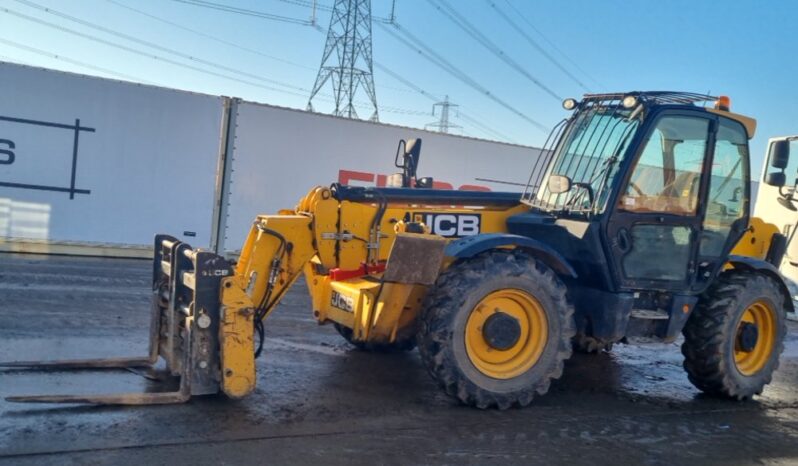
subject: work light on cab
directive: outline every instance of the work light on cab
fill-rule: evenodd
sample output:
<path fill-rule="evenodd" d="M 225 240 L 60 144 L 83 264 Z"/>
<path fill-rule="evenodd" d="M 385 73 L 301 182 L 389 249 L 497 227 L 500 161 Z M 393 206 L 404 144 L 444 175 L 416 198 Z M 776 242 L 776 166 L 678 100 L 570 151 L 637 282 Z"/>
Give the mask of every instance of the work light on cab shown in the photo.
<path fill-rule="evenodd" d="M 638 101 L 637 97 L 633 96 L 629 95 L 631 96 L 627 96 L 622 100 L 622 104 L 624 108 L 630 109 L 636 107 Z"/>
<path fill-rule="evenodd" d="M 569 111 L 574 109 L 578 106 L 578 101 L 572 98 L 568 98 L 563 101 L 562 105 L 564 109 Z"/>

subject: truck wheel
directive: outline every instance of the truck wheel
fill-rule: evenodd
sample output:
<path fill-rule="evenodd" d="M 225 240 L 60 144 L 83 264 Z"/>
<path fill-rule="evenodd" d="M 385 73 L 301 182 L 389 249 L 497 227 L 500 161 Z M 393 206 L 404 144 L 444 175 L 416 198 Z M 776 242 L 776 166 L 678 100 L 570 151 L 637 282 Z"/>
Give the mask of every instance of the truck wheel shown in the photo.
<path fill-rule="evenodd" d="M 572 345 L 575 352 L 590 354 L 595 354 L 603 352 L 610 352 L 613 347 L 613 343 L 600 340 L 593 337 L 579 333 L 573 338 Z"/>
<path fill-rule="evenodd" d="M 702 297 L 683 330 L 684 340 L 682 351 L 685 357 L 684 367 L 692 384 L 706 393 L 721 397 L 742 400 L 761 393 L 764 386 L 770 382 L 773 372 L 777 369 L 786 331 L 784 303 L 785 298 L 774 280 L 762 274 L 749 272 L 732 271 L 722 274 L 712 286 Z"/>
<path fill-rule="evenodd" d="M 572 355 L 571 340 L 575 333 L 572 305 L 567 301 L 565 285 L 547 265 L 520 252 L 494 250 L 452 265 L 439 278 L 426 297 L 420 320 L 420 328 L 417 338 L 422 359 L 431 375 L 449 395 L 468 405 L 484 408 L 506 409 L 514 405 L 527 406 L 535 395 L 547 393 L 551 381 L 562 376 L 564 361 Z"/>
<path fill-rule="evenodd" d="M 412 351 L 416 346 L 416 340 L 415 335 L 397 335 L 397 339 L 392 343 L 379 343 L 358 341 L 353 339 L 353 333 L 351 328 L 335 323 L 334 327 L 343 338 L 358 349 L 363 351 L 376 352 L 393 352 Z"/>

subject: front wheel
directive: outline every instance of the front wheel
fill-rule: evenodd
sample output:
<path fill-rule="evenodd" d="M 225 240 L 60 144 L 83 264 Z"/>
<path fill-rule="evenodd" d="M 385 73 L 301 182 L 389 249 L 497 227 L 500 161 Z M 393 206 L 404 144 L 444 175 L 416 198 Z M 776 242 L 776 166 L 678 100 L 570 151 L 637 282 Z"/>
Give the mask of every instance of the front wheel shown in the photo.
<path fill-rule="evenodd" d="M 433 377 L 447 393 L 466 404 L 482 408 L 496 407 L 504 410 L 513 405 L 527 406 L 536 394 L 547 393 L 551 380 L 561 377 L 564 361 L 571 356 L 571 340 L 575 333 L 572 307 L 567 299 L 565 286 L 552 270 L 543 263 L 523 253 L 497 250 L 454 264 L 441 275 L 426 297 L 417 338 L 422 359 Z"/>
<path fill-rule="evenodd" d="M 773 372 L 777 369 L 786 331 L 784 303 L 785 298 L 775 280 L 760 273 L 732 271 L 721 275 L 713 285 L 701 298 L 683 331 L 685 339 L 681 349 L 685 357 L 684 366 L 690 380 L 696 387 L 709 394 L 722 397 L 743 400 L 761 393 L 765 385 L 771 381 Z"/>

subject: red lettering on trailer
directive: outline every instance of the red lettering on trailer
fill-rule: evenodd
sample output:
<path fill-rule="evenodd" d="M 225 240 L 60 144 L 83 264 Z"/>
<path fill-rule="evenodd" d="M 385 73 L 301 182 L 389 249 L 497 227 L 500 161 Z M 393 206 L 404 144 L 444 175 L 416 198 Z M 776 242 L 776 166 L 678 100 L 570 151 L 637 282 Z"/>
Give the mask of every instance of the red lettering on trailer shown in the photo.
<path fill-rule="evenodd" d="M 353 170 L 339 169 L 338 182 L 344 185 L 350 185 L 354 182 L 363 182 L 361 183 L 354 183 L 355 185 L 368 184 L 372 184 L 378 187 L 385 187 L 387 179 L 387 175 L 359 171 Z M 459 187 L 458 190 L 477 191 L 492 191 L 489 187 L 478 185 L 464 184 Z M 452 184 L 448 182 L 433 180 L 433 188 L 438 189 L 451 190 L 455 188 Z"/>
<path fill-rule="evenodd" d="M 374 182 L 374 174 L 370 173 L 349 170 L 345 170 L 341 169 L 339 172 L 338 183 L 345 185 L 350 185 L 352 181 L 357 181 Z"/>

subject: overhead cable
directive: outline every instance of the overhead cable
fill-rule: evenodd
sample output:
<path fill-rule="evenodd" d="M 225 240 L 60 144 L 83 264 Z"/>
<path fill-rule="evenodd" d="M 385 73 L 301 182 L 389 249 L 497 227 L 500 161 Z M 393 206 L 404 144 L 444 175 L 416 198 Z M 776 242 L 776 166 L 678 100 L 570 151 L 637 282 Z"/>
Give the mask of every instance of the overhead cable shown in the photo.
<path fill-rule="evenodd" d="M 515 70 L 557 101 L 561 101 L 564 99 L 542 82 L 514 59 L 510 58 L 508 54 L 493 42 L 445 0 L 428 0 L 433 6 L 452 22 L 474 39 L 498 58 L 506 64 Z"/>
<path fill-rule="evenodd" d="M 305 96 L 305 94 L 281 89 L 247 80 L 180 62 L 151 53 L 132 48 L 122 44 L 117 43 L 77 31 L 14 11 L 6 8 L 0 8 L 0 11 L 45 26 L 99 43 L 145 57 L 165 63 L 210 75 L 223 78 L 252 86 L 275 91 L 289 93 L 299 96 Z"/>
<path fill-rule="evenodd" d="M 585 91 L 590 92 L 592 91 L 572 73 L 566 68 L 554 57 L 550 54 L 500 8 L 496 4 L 495 0 L 485 0 L 501 18 L 523 37 L 531 45 L 547 59 L 565 74 Z"/>
<path fill-rule="evenodd" d="M 607 88 L 603 84 L 599 82 L 585 70 L 579 66 L 577 62 L 572 59 L 553 42 L 547 38 L 545 34 L 530 21 L 517 7 L 512 4 L 510 0 L 505 0 L 505 2 L 509 7 L 509 8 L 515 12 L 517 16 L 539 35 L 551 48 L 557 52 L 577 70 L 583 75 L 589 79 L 595 84 L 602 88 Z"/>
<path fill-rule="evenodd" d="M 16 2 L 52 15 L 113 36 L 117 37 L 197 63 L 233 74 L 304 92 L 303 88 L 288 84 L 230 67 L 206 60 L 127 34 L 96 24 L 38 4 L 29 0 L 15 0 Z M 5 10 L 10 14 L 51 27 L 55 27 L 90 39 L 89 35 L 66 29 L 61 26 L 9 10 Z M 91 40 L 102 40 L 93 37 Z"/>
<path fill-rule="evenodd" d="M 509 111 L 523 119 L 544 133 L 548 133 L 548 128 L 495 95 L 489 90 L 474 80 L 465 73 L 461 71 L 411 33 L 396 23 L 391 27 L 379 23 L 377 24 L 397 40 L 406 46 L 418 52 L 421 56 L 442 69 L 471 88 L 484 95 Z M 402 37 L 392 29 L 395 29 L 405 35 Z"/>
<path fill-rule="evenodd" d="M 241 45 L 204 32 L 199 30 L 187 27 L 183 25 L 146 12 L 125 4 L 117 0 L 105 0 L 108 2 L 154 20 L 208 39 L 240 50 L 293 66 L 311 70 L 316 70 L 314 68 L 307 66 L 278 57 L 264 53 L 259 50 Z"/>
<path fill-rule="evenodd" d="M 277 21 L 307 26 L 311 26 L 314 24 L 311 21 L 277 15 L 265 12 L 232 6 L 204 0 L 171 0 L 176 2 L 201 7 L 243 15 L 250 16 Z"/>
<path fill-rule="evenodd" d="M 410 89 L 426 97 L 436 103 L 442 99 L 426 91 L 422 88 L 410 81 L 402 75 L 391 70 L 382 64 L 375 61 L 374 66 L 392 77 L 406 86 Z M 459 114 L 460 118 L 469 121 L 471 125 L 494 137 L 513 143 L 515 142 L 513 139 L 486 125 L 480 121 L 464 113 L 461 108 Z"/>
<path fill-rule="evenodd" d="M 34 53 L 43 56 L 61 61 L 110 75 L 136 82 L 141 82 L 145 84 L 152 84 L 151 82 L 119 72 L 80 61 L 58 54 L 40 49 L 3 38 L 0 38 L 0 43 L 19 49 Z"/>

